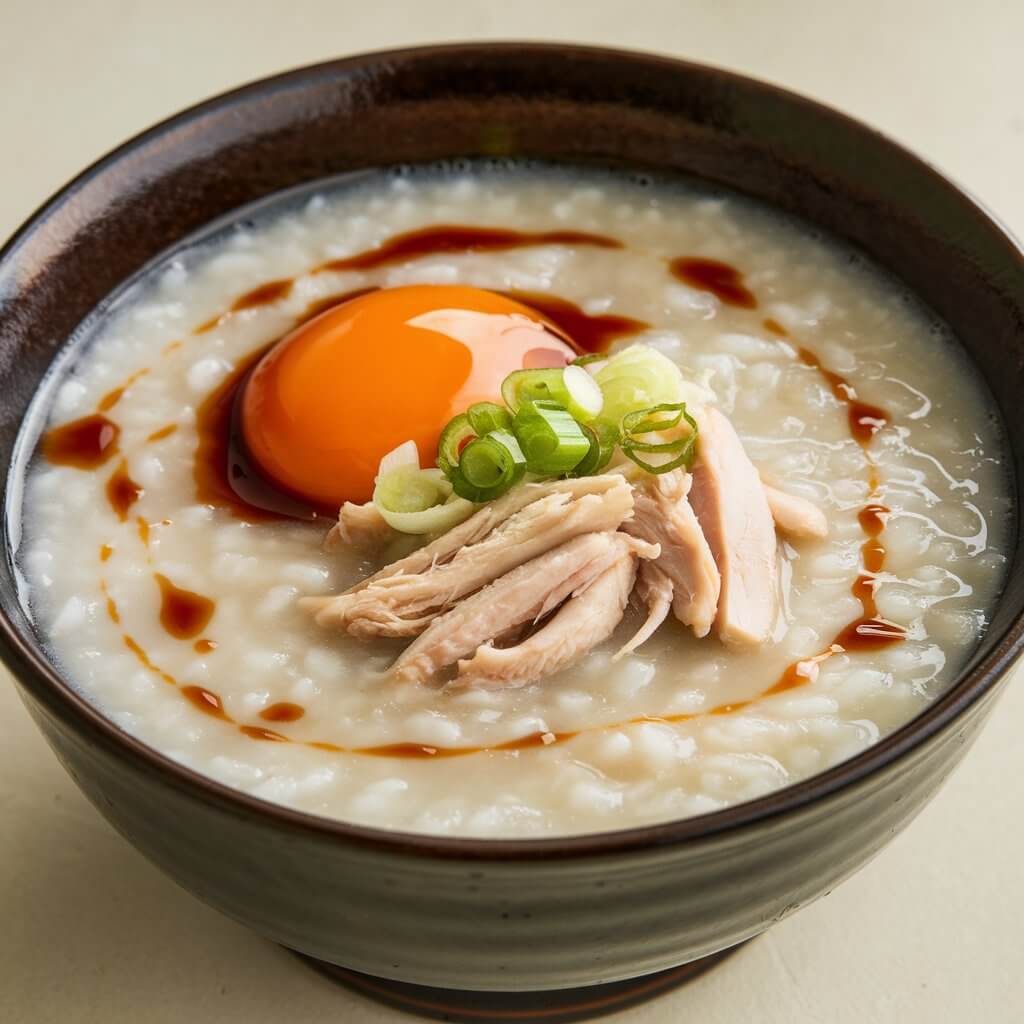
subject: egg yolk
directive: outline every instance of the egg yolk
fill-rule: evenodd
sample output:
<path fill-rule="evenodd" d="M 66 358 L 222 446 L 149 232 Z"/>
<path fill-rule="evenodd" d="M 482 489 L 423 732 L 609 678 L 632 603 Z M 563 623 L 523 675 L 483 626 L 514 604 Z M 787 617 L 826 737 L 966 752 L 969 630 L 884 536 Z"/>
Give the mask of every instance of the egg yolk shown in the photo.
<path fill-rule="evenodd" d="M 247 381 L 241 402 L 241 427 L 247 452 L 270 481 L 315 505 L 336 508 L 344 501 L 363 502 L 371 498 L 379 462 L 384 455 L 410 438 L 417 443 L 423 465 L 434 464 L 440 432 L 450 419 L 477 401 L 500 401 L 500 384 L 509 373 L 524 368 L 565 365 L 576 354 L 561 334 L 537 312 L 504 296 L 470 287 L 425 285 L 379 290 L 322 313 L 287 336 L 263 358 Z"/>

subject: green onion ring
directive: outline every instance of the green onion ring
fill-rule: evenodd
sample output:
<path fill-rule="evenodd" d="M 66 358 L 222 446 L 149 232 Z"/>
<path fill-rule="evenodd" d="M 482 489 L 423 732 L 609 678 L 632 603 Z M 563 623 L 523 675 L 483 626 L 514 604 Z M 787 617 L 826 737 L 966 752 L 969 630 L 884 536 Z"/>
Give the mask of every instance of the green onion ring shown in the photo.
<path fill-rule="evenodd" d="M 439 467 L 450 479 L 452 471 L 459 465 L 461 452 L 466 443 L 474 438 L 476 434 L 467 415 L 463 413 L 453 418 L 442 431 L 439 440 L 437 462 Z"/>
<path fill-rule="evenodd" d="M 598 421 L 593 424 L 580 426 L 590 442 L 590 449 L 581 461 L 573 469 L 569 475 L 573 477 L 581 477 L 598 474 L 609 464 L 620 439 L 619 433 L 613 425 L 602 421 Z"/>
<path fill-rule="evenodd" d="M 491 402 L 480 402 L 469 406 L 466 412 L 472 430 L 479 436 L 483 436 L 497 430 L 512 431 L 512 416 L 508 409 L 501 405 Z"/>
<path fill-rule="evenodd" d="M 564 407 L 552 401 L 523 401 L 514 419 L 514 432 L 525 455 L 528 469 L 532 472 L 558 476 L 567 473 L 579 464 L 591 451 L 591 443 L 581 426 Z"/>
<path fill-rule="evenodd" d="M 470 441 L 463 450 L 458 464 L 447 474 L 457 495 L 475 502 L 487 502 L 503 495 L 522 479 L 527 469 L 527 461 L 515 437 L 510 432 L 498 430 Z"/>

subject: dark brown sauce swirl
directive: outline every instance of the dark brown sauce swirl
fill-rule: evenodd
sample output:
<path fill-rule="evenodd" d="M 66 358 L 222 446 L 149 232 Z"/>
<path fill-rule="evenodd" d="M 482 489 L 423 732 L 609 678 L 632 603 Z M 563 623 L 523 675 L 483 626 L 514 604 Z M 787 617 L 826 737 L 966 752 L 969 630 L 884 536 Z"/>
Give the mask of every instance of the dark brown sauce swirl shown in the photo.
<path fill-rule="evenodd" d="M 316 506 L 284 490 L 281 485 L 268 479 L 248 454 L 243 439 L 239 398 L 249 375 L 266 352 L 273 347 L 273 343 L 244 357 L 226 378 L 206 397 L 197 410 L 196 425 L 198 440 L 193 459 L 193 477 L 198 501 L 228 511 L 236 518 L 255 523 L 287 519 L 312 520 L 336 517 L 337 509 Z"/>
<path fill-rule="evenodd" d="M 128 389 L 139 379 L 150 372 L 148 367 L 137 370 L 133 373 L 119 386 L 114 388 L 101 398 L 97 405 L 97 412 L 103 413 L 108 411 L 118 403 Z"/>
<path fill-rule="evenodd" d="M 226 713 L 222 700 L 218 695 L 200 686 L 194 685 L 187 685 L 180 688 L 183 696 L 195 707 L 204 713 L 227 722 L 233 722 L 232 718 Z"/>
<path fill-rule="evenodd" d="M 798 349 L 798 355 L 804 364 L 817 370 L 830 386 L 831 392 L 836 399 L 847 406 L 849 427 L 852 436 L 862 447 L 866 447 L 874 437 L 890 420 L 889 414 L 879 407 L 864 402 L 859 399 L 853 386 L 841 375 L 824 367 L 819 357 L 809 349 L 802 347 Z"/>
<path fill-rule="evenodd" d="M 277 722 L 293 722 L 302 718 L 305 714 L 305 710 L 301 705 L 290 702 L 277 702 L 260 711 L 259 717 L 266 721 Z"/>
<path fill-rule="evenodd" d="M 94 413 L 53 428 L 45 434 L 42 440 L 42 453 L 49 462 L 56 465 L 70 466 L 85 470 L 93 470 L 103 465 L 116 453 L 120 430 L 119 426 L 100 413 Z"/>
<path fill-rule="evenodd" d="M 122 459 L 106 484 L 106 494 L 111 507 L 122 522 L 127 520 L 129 510 L 144 493 L 144 489 L 129 476 L 126 459 Z"/>
<path fill-rule="evenodd" d="M 213 600 L 197 593 L 176 586 L 164 575 L 157 573 L 155 578 L 160 590 L 161 596 L 160 622 L 164 629 L 172 636 L 178 639 L 191 639 L 201 633 L 212 617 L 216 606 Z"/>
<path fill-rule="evenodd" d="M 194 334 L 202 334 L 208 332 L 224 322 L 234 314 L 246 310 L 272 304 L 285 298 L 290 294 L 294 285 L 294 279 L 286 278 L 267 282 L 239 296 L 228 310 L 211 318 L 195 329 Z"/>
<path fill-rule="evenodd" d="M 426 255 L 494 252 L 550 244 L 586 246 L 608 249 L 623 249 L 623 243 L 612 237 L 577 231 L 524 232 L 494 228 L 484 228 L 461 225 L 435 225 L 393 236 L 377 247 L 348 257 L 329 261 L 315 268 L 314 272 L 359 270 L 363 271 L 409 261 Z"/>
<path fill-rule="evenodd" d="M 680 281 L 694 288 L 708 292 L 716 296 L 723 304 L 739 308 L 750 309 L 756 308 L 758 303 L 755 294 L 747 288 L 738 269 L 727 263 L 715 260 L 691 257 L 681 257 L 670 261 L 669 266 L 670 273 Z"/>
<path fill-rule="evenodd" d="M 545 293 L 525 291 L 506 291 L 505 295 L 537 311 L 560 331 L 571 346 L 582 354 L 605 352 L 613 341 L 638 334 L 648 329 L 651 325 L 644 321 L 614 314 L 589 314 L 577 305 L 567 300 Z"/>
<path fill-rule="evenodd" d="M 178 425 L 174 422 L 152 432 L 147 438 L 147 442 L 153 443 L 161 440 L 175 433 L 178 429 Z"/>
<path fill-rule="evenodd" d="M 834 642 L 846 650 L 874 651 L 906 639 L 906 629 L 900 625 L 879 617 L 875 594 L 877 575 L 885 569 L 886 550 L 879 538 L 883 531 L 891 513 L 888 508 L 880 504 L 873 503 L 864 507 L 857 516 L 866 538 L 861 550 L 864 572 L 858 575 L 850 590 L 862 604 L 862 616 L 845 627 L 837 636 Z"/>

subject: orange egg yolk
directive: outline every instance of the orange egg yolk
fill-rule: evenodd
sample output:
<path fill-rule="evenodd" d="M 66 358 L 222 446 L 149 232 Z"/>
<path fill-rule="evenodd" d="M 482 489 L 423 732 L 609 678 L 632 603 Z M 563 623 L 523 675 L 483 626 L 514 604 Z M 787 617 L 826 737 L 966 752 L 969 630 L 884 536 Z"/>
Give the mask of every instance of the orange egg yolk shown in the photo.
<path fill-rule="evenodd" d="M 246 384 L 242 399 L 242 433 L 249 455 L 271 482 L 316 505 L 335 508 L 345 501 L 364 502 L 371 498 L 379 462 L 384 455 L 410 438 L 418 444 L 422 466 L 433 465 L 441 430 L 451 418 L 477 401 L 500 401 L 500 384 L 510 372 L 523 368 L 563 365 L 576 354 L 560 333 L 535 310 L 500 295 L 471 287 L 422 285 L 381 290 L 360 297 L 319 315 L 287 336 L 260 361 Z"/>

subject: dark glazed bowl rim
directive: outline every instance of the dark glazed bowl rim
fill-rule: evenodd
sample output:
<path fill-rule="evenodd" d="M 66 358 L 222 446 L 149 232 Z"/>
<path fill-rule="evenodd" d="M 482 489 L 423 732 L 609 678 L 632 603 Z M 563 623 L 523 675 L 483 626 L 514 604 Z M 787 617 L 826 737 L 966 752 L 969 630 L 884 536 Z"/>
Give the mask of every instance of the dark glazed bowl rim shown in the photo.
<path fill-rule="evenodd" d="M 779 817 L 843 790 L 903 758 L 929 738 L 952 724 L 1000 680 L 1024 648 L 1024 614 L 1016 616 L 989 654 L 968 668 L 940 697 L 909 722 L 851 759 L 765 796 L 718 811 L 658 824 L 555 838 L 494 839 L 448 837 L 388 830 L 322 817 L 263 800 L 220 783 L 178 763 L 120 729 L 62 679 L 0 609 L 0 659 L 29 692 L 88 742 L 96 742 L 162 783 L 233 814 L 266 819 L 266 824 L 399 854 L 474 861 L 545 860 L 610 855 L 696 841 Z M 320 63 L 266 77 L 200 102 L 138 134 L 90 165 L 37 209 L 0 250 L 0 265 L 13 258 L 24 241 L 46 227 L 46 221 L 94 177 L 159 137 L 210 112 L 229 109 L 241 101 L 383 64 L 394 65 L 428 55 L 456 58 L 485 56 L 489 53 L 518 54 L 524 57 L 586 56 L 620 64 L 629 63 L 668 73 L 686 68 L 755 90 L 877 140 L 897 157 L 930 177 L 1013 248 L 1024 270 L 1024 250 L 992 216 L 950 179 L 903 147 L 854 118 L 788 90 L 719 68 L 648 53 L 598 47 L 526 42 L 452 43 L 381 51 Z"/>

